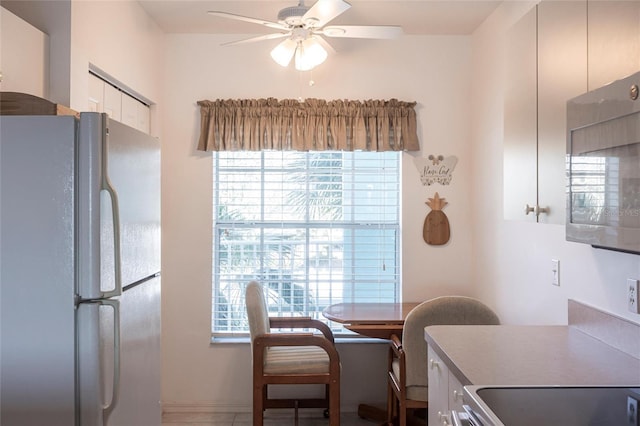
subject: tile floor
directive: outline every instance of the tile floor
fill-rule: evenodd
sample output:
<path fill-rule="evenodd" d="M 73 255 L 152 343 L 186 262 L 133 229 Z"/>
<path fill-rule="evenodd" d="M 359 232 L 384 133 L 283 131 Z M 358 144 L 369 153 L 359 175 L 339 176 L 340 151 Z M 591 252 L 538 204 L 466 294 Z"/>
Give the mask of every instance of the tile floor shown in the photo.
<path fill-rule="evenodd" d="M 251 413 L 164 413 L 162 426 L 252 426 L 252 417 Z M 286 410 L 274 409 L 265 412 L 265 417 L 264 426 L 276 426 L 295 425 L 293 410 Z M 328 419 L 325 419 L 321 410 L 306 409 L 299 411 L 299 426 L 324 426 L 329 424 Z M 362 419 L 355 413 L 342 413 L 341 418 L 341 426 L 371 426 L 375 424 L 370 421 Z"/>

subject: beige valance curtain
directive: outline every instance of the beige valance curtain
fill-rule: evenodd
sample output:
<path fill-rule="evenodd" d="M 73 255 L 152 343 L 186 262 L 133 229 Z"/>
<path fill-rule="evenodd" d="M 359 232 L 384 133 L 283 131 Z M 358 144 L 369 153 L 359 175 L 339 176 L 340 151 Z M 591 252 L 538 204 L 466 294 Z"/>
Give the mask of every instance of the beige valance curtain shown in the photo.
<path fill-rule="evenodd" d="M 292 99 L 279 100 L 269 98 L 261 99 L 198 101 L 201 111 L 201 132 L 198 147 L 201 151 L 277 150 L 320 151 L 324 150 L 407 151 L 419 150 L 416 121 L 415 102 L 404 102 L 393 99 L 360 101 L 308 99 L 302 102 Z"/>

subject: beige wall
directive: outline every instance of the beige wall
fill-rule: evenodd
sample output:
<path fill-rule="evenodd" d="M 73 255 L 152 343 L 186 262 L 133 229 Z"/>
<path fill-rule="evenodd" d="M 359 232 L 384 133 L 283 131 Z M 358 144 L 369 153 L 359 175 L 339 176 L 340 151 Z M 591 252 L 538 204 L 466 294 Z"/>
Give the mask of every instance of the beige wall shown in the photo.
<path fill-rule="evenodd" d="M 564 241 L 564 226 L 503 221 L 502 212 L 504 50 L 506 29 L 535 3 L 506 2 L 470 37 L 435 37 L 405 36 L 398 43 L 369 41 L 335 46 L 339 52 L 312 74 L 316 84 L 310 88 L 296 72 L 278 67 L 267 57 L 268 48 L 260 44 L 223 48 L 218 43 L 242 37 L 195 35 L 168 36 L 166 72 L 168 106 L 163 144 L 163 181 L 164 367 L 163 396 L 167 407 L 248 410 L 250 385 L 249 348 L 245 345 L 209 345 L 211 262 L 211 156 L 195 151 L 199 119 L 196 101 L 202 99 L 256 97 L 395 98 L 418 101 L 419 136 L 423 147 L 419 155 L 440 154 L 460 157 L 451 186 L 422 187 L 410 154 L 403 154 L 402 293 L 404 300 L 421 300 L 443 294 L 474 294 L 495 308 L 506 324 L 567 324 L 567 298 L 573 298 L 637 322 L 639 317 L 626 311 L 624 282 L 626 277 L 640 277 L 640 257 L 632 255 L 595 250 L 588 246 Z M 353 410 L 359 401 L 384 401 L 384 345 L 341 344 L 344 376 L 343 399 L 345 410 Z M 423 202 L 437 191 L 451 203 L 444 209 L 452 224 L 452 241 L 444 247 L 430 247 L 421 240 L 422 223 L 428 211 Z M 552 257 L 561 260 L 561 287 L 550 285 Z M 365 387 L 365 378 L 374 382 Z"/>
<path fill-rule="evenodd" d="M 471 193 L 476 213 L 473 218 L 474 240 L 474 274 L 477 278 L 481 297 L 494 305 L 505 322 L 521 324 L 567 324 L 567 299 L 572 298 L 640 323 L 640 316 L 626 311 L 626 278 L 640 278 L 640 256 L 593 249 L 588 245 L 566 242 L 564 236 L 564 226 L 507 221 L 502 220 L 502 182 L 503 110 L 505 30 L 529 9 L 535 3 L 507 2 L 500 7 L 474 35 L 473 44 L 474 84 L 473 97 L 473 118 L 471 123 L 473 170 L 474 176 Z M 551 258 L 560 260 L 560 287 L 551 286 Z"/>
<path fill-rule="evenodd" d="M 338 52 L 314 71 L 312 76 L 278 66 L 269 57 L 269 42 L 231 47 L 220 47 L 220 42 L 243 38 L 206 35 L 169 35 L 166 53 L 166 108 L 163 147 L 163 339 L 164 355 L 163 397 L 168 407 L 206 406 L 215 409 L 250 410 L 250 348 L 247 344 L 210 345 L 211 297 L 211 155 L 195 151 L 199 129 L 199 111 L 195 103 L 200 99 L 273 97 L 280 98 L 314 97 L 328 99 L 398 99 L 418 102 L 419 135 L 424 152 L 403 155 L 402 254 L 403 298 L 408 301 L 418 301 L 446 293 L 470 294 L 476 291 L 471 279 L 471 228 L 469 135 L 471 70 L 470 37 L 431 37 L 407 36 L 397 41 L 362 40 L 334 44 Z M 343 407 L 354 411 L 359 401 L 385 401 L 385 377 L 386 349 L 384 345 L 342 344 L 340 348 L 343 364 Z M 452 231 L 450 244 L 440 247 L 428 246 L 422 239 L 422 224 L 429 210 L 425 203 L 436 191 L 450 203 L 444 210 L 450 220 Z M 422 186 L 411 155 L 457 155 L 459 160 L 451 185 Z M 312 77 L 316 84 L 310 88 L 307 80 Z"/>

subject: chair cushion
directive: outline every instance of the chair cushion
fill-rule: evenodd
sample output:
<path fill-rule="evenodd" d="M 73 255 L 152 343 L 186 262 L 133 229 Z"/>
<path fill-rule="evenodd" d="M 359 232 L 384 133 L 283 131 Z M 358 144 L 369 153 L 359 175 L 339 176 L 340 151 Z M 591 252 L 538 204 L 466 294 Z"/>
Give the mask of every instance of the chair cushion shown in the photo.
<path fill-rule="evenodd" d="M 392 370 L 397 382 L 399 383 L 400 379 L 400 363 L 398 359 L 396 357 L 392 362 Z"/>
<path fill-rule="evenodd" d="M 269 374 L 303 373 L 314 374 L 329 373 L 329 358 L 326 352 L 321 348 L 314 346 L 298 346 L 296 347 L 282 346 L 266 348 L 266 354 L 264 364 L 264 373 Z"/>
<path fill-rule="evenodd" d="M 407 386 L 407 399 L 419 401 L 428 401 L 428 386 Z"/>
<path fill-rule="evenodd" d="M 411 386 L 407 386 L 406 390 L 408 399 L 420 401 L 428 401 L 428 386 L 420 386 L 415 385 Z M 400 372 L 400 364 L 398 359 L 394 359 L 392 362 L 392 369 L 393 373 L 396 379 L 399 384 Z"/>

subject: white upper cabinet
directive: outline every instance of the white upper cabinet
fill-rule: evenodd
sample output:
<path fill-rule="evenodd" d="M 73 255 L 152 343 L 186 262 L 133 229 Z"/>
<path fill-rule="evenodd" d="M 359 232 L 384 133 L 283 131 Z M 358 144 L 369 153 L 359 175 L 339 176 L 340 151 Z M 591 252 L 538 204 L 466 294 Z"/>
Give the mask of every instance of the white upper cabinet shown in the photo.
<path fill-rule="evenodd" d="M 0 91 L 25 93 L 43 98 L 47 98 L 49 94 L 48 80 L 49 60 L 49 37 L 45 34 L 17 16 L 0 6 Z"/>
<path fill-rule="evenodd" d="M 134 98 L 122 93 L 121 102 L 122 109 L 121 111 L 122 123 L 126 124 L 132 127 L 136 128 L 138 123 L 138 105 L 141 103 Z"/>
<path fill-rule="evenodd" d="M 552 0 L 539 3 L 513 27 L 507 37 L 507 88 L 505 96 L 504 187 L 504 219 L 557 224 L 564 224 L 566 216 L 566 101 L 588 90 L 587 77 L 587 1 L 558 1 Z"/>
<path fill-rule="evenodd" d="M 144 104 L 139 102 L 137 108 L 137 125 L 135 126 L 137 129 L 146 133 L 150 133 L 150 107 Z"/>
<path fill-rule="evenodd" d="M 100 79 L 92 74 L 89 74 L 88 83 L 88 93 L 89 97 L 88 102 L 88 111 L 93 112 L 104 112 L 104 81 Z"/>
<path fill-rule="evenodd" d="M 589 90 L 594 89 L 632 74 L 640 70 L 640 1 L 636 0 L 608 1 L 588 1 L 588 39 L 589 61 Z"/>
<path fill-rule="evenodd" d="M 537 8 L 534 8 L 512 27 L 507 34 L 507 52 L 504 129 L 504 219 L 535 221 L 536 215 L 525 215 L 525 205 L 537 205 Z"/>
<path fill-rule="evenodd" d="M 504 217 L 508 220 L 536 221 L 542 223 L 564 224 L 566 217 L 566 102 L 575 96 L 629 75 L 640 70 L 640 1 L 568 1 L 543 0 L 510 29 L 507 35 L 507 85 L 505 93 L 504 154 Z"/>
<path fill-rule="evenodd" d="M 109 84 L 105 82 L 104 87 L 104 111 L 108 114 L 111 119 L 118 121 L 122 121 L 122 92 Z"/>
<path fill-rule="evenodd" d="M 538 123 L 537 156 L 537 204 L 548 211 L 537 216 L 539 223 L 565 224 L 566 217 L 566 101 L 587 91 L 587 50 L 586 1 L 542 1 L 538 6 L 538 97 L 537 119 Z"/>
<path fill-rule="evenodd" d="M 150 133 L 150 108 L 145 104 L 117 88 L 91 73 L 90 72 L 88 82 L 89 88 L 88 111 L 99 112 L 106 112 L 111 119 L 121 122 L 146 133 Z"/>
<path fill-rule="evenodd" d="M 122 122 L 128 125 L 149 134 L 149 121 L 150 111 L 149 107 L 138 100 L 124 93 L 122 95 Z"/>

